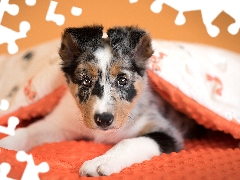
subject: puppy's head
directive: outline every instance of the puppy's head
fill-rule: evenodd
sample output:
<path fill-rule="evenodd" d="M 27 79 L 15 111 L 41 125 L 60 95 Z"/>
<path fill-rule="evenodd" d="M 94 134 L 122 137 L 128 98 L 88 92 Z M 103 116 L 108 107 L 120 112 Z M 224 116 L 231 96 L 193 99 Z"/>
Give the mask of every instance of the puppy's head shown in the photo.
<path fill-rule="evenodd" d="M 151 46 L 151 39 L 145 31 L 135 27 L 115 27 L 107 30 L 108 38 L 102 38 L 103 32 L 103 26 L 85 26 L 81 28 L 66 28 L 62 37 L 62 42 L 59 54 L 62 60 L 62 69 L 66 76 L 70 91 L 75 98 L 78 106 L 82 113 L 84 122 L 88 128 L 105 130 L 112 129 L 118 129 L 123 125 L 142 90 L 147 61 L 153 52 Z"/>

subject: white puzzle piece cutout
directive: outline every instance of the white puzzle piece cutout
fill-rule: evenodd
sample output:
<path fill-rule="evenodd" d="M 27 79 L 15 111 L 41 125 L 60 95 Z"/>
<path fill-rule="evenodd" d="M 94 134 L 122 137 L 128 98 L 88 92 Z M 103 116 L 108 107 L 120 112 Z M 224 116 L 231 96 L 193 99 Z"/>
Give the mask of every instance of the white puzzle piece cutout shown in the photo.
<path fill-rule="evenodd" d="M 36 0 L 25 0 L 25 3 L 29 6 L 34 6 L 36 4 Z"/>
<path fill-rule="evenodd" d="M 82 9 L 74 6 L 71 8 L 71 14 L 75 16 L 80 16 L 82 13 Z"/>
<path fill-rule="evenodd" d="M 12 15 L 14 16 L 18 14 L 19 10 L 19 7 L 15 4 L 9 4 L 9 0 L 1 0 L 0 3 L 0 44 L 7 43 L 8 43 L 8 52 L 11 54 L 13 54 L 17 52 L 18 50 L 18 46 L 17 46 L 15 41 L 18 39 L 24 38 L 26 37 L 26 33 L 28 32 L 30 28 L 30 24 L 28 22 L 24 21 L 21 22 L 19 26 L 19 32 L 14 31 L 6 27 L 1 25 L 2 19 L 5 12 L 7 12 Z"/>
<path fill-rule="evenodd" d="M 0 180 L 14 180 L 14 179 L 7 177 L 7 175 L 10 171 L 11 167 L 9 163 L 6 163 L 4 162 L 0 164 Z"/>
<path fill-rule="evenodd" d="M 9 102 L 7 100 L 3 99 L 0 101 L 0 110 L 4 111 L 8 110 L 9 106 Z"/>
<path fill-rule="evenodd" d="M 51 0 L 48 11 L 46 17 L 46 21 L 52 21 L 54 22 L 59 26 L 63 25 L 65 21 L 65 17 L 61 14 L 55 14 L 55 10 L 57 6 L 58 2 L 54 1 Z"/>
<path fill-rule="evenodd" d="M 26 33 L 28 32 L 30 28 L 30 24 L 28 22 L 24 21 L 23 20 L 20 24 L 19 30 L 21 30 L 18 32 L 14 31 L 1 25 L 0 26 L 0 44 L 7 43 L 8 43 L 8 52 L 11 54 L 16 54 L 14 53 L 18 52 L 18 46 L 17 46 L 15 41 L 18 39 L 24 38 L 26 37 Z"/>
<path fill-rule="evenodd" d="M 134 3 L 138 2 L 138 0 L 129 0 L 129 1 L 131 4 Z"/>
<path fill-rule="evenodd" d="M 40 173 L 44 173 L 48 172 L 50 168 L 47 162 L 43 162 L 36 166 L 34 162 L 33 157 L 31 154 L 29 155 L 23 151 L 18 151 L 16 155 L 16 159 L 21 162 L 27 162 L 27 165 L 22 176 L 21 180 L 40 180 L 39 176 L 37 175 Z"/>
<path fill-rule="evenodd" d="M 180 0 L 182 1 L 176 0 L 156 0 L 151 4 L 150 9 L 155 13 L 159 13 L 162 9 L 162 5 L 165 4 L 173 8 L 179 12 L 175 20 L 175 24 L 178 25 L 183 25 L 186 21 L 185 17 L 183 14 L 184 12 L 200 10 L 202 15 L 203 22 L 209 35 L 213 37 L 216 37 L 219 33 L 220 31 L 218 27 L 212 24 L 212 23 L 219 14 L 223 11 L 233 18 L 234 18 L 235 22 L 235 23 L 230 24 L 228 28 L 228 32 L 233 35 L 237 34 L 239 32 L 240 26 L 240 1 L 238 0 L 209 0 L 211 1 L 203 0 Z M 130 2 L 134 1 L 135 0 L 130 0 Z"/>
<path fill-rule="evenodd" d="M 7 12 L 13 16 L 17 15 L 19 11 L 19 7 L 15 4 L 9 4 L 9 0 L 1 0 L 0 3 L 0 24 L 1 22 L 5 11 L 6 12 Z"/>
<path fill-rule="evenodd" d="M 2 133 L 13 136 L 15 135 L 15 129 L 16 127 L 19 123 L 19 119 L 17 117 L 11 116 L 8 120 L 8 127 L 0 126 L 0 133 Z"/>

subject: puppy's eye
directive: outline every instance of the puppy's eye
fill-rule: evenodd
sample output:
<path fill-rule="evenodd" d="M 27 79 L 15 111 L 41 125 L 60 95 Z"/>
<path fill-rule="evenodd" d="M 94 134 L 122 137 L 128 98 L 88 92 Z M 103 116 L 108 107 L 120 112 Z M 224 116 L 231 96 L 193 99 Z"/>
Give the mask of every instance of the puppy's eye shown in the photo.
<path fill-rule="evenodd" d="M 125 86 L 127 84 L 128 80 L 124 77 L 120 77 L 118 80 L 118 84 L 121 86 Z"/>
<path fill-rule="evenodd" d="M 89 77 L 84 77 L 84 79 L 82 81 L 82 85 L 89 88 L 89 86 L 90 88 L 92 83 Z"/>

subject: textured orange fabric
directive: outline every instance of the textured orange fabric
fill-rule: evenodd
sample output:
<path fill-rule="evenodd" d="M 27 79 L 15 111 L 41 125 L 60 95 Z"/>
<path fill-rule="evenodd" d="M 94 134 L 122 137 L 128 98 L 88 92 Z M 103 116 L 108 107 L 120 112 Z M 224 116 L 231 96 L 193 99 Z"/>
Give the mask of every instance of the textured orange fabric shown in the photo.
<path fill-rule="evenodd" d="M 78 172 L 79 168 L 84 161 L 93 158 L 102 154 L 112 147 L 111 145 L 97 144 L 90 141 L 75 141 L 55 143 L 45 144 L 35 148 L 28 153 L 33 154 L 34 160 L 36 165 L 44 161 L 48 162 L 50 168 L 50 172 L 39 174 L 40 180 L 67 180 L 90 179 L 99 179 L 130 180 L 137 179 L 141 180 L 164 179 L 193 179 L 197 180 L 204 179 L 223 179 L 240 180 L 240 149 L 237 148 L 239 141 L 232 138 L 232 137 L 221 132 L 208 132 L 208 134 L 203 138 L 199 140 L 185 140 L 185 149 L 178 153 L 164 154 L 139 164 L 135 164 L 130 167 L 123 170 L 118 174 L 114 174 L 109 177 L 97 177 L 91 178 L 83 177 L 79 177 Z M 3 149 L 1 149 L 0 163 L 3 162 L 8 162 L 11 166 L 11 170 L 8 176 L 16 179 L 20 179 L 27 163 L 19 162 L 15 159 L 16 152 Z"/>
<path fill-rule="evenodd" d="M 214 130 L 218 130 L 222 131 L 226 133 L 230 133 L 233 137 L 240 139 L 240 125 L 232 121 L 228 121 L 222 117 L 218 115 L 212 111 L 201 105 L 189 97 L 184 94 L 178 89 L 157 75 L 151 71 L 149 69 L 148 74 L 150 80 L 151 80 L 153 88 L 166 100 L 177 109 L 195 120 L 200 124 L 205 126 L 206 128 L 210 128 Z"/>
<path fill-rule="evenodd" d="M 114 174 L 108 177 L 94 177 L 90 178 L 84 177 L 79 177 L 78 172 L 79 168 L 84 161 L 91 159 L 102 154 L 112 147 L 112 145 L 96 144 L 91 141 L 75 141 L 45 144 L 41 146 L 36 147 L 29 152 L 32 154 L 36 165 L 42 162 L 47 162 L 50 167 L 50 171 L 46 173 L 40 173 L 39 176 L 41 180 L 62 180 L 95 179 L 100 179 L 129 180 L 136 179 L 140 180 L 165 179 L 169 180 L 174 179 L 193 179 L 197 180 L 204 179 L 223 179 L 240 180 L 240 157 L 239 140 L 235 139 L 231 136 L 218 131 L 209 131 L 206 136 L 198 140 L 185 140 L 185 149 L 178 153 L 164 154 L 139 164 L 134 164 L 133 166 L 126 168 L 117 174 Z M 19 111 L 19 115 L 28 119 L 39 113 L 43 115 L 52 110 L 56 103 L 50 103 L 60 99 L 64 92 L 66 87 L 62 86 L 61 88 L 31 107 L 26 108 L 24 111 Z M 20 180 L 26 166 L 26 162 L 20 162 L 16 160 L 16 151 L 13 151 L 0 148 L 0 163 L 5 162 L 9 163 L 11 167 L 8 177 Z M 172 101 L 175 106 L 179 108 L 176 101 L 180 98 L 187 98 L 182 95 L 178 95 L 178 90 L 170 85 L 159 79 L 149 72 L 151 79 L 164 89 L 158 91 L 167 99 L 174 97 Z M 202 123 L 209 127 L 217 129 L 214 124 L 207 125 L 205 117 L 202 116 L 203 114 L 197 114 L 196 117 L 201 124 L 200 118 L 203 118 Z M 202 107 L 197 107 L 189 101 L 193 109 L 186 112 L 188 113 Z M 45 110 L 46 107 L 49 102 L 49 110 Z M 29 110 L 36 111 L 34 112 L 29 112 Z M 205 111 L 205 115 L 209 115 Z M 213 118 L 217 118 L 216 114 Z M 3 122 L 0 118 L 0 122 Z"/>

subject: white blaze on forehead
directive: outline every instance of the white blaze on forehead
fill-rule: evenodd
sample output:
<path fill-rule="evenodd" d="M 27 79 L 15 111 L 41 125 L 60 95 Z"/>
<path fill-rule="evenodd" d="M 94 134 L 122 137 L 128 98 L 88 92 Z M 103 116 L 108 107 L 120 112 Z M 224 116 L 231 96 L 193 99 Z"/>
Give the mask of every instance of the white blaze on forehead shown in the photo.
<path fill-rule="evenodd" d="M 106 45 L 102 48 L 97 49 L 94 53 L 95 57 L 98 61 L 99 68 L 102 73 L 101 74 L 102 78 L 100 83 L 103 87 L 104 85 L 104 89 L 102 98 L 97 100 L 94 108 L 95 112 L 101 113 L 106 112 L 107 112 L 110 110 L 108 106 L 109 103 L 111 98 L 110 91 L 111 85 L 106 80 L 106 76 L 107 76 L 110 74 L 107 72 L 109 69 L 112 56 L 111 50 L 109 46 L 107 45 Z"/>
<path fill-rule="evenodd" d="M 98 63 L 99 67 L 102 72 L 102 77 L 104 77 L 108 74 L 106 74 L 107 69 L 110 65 L 110 63 L 112 56 L 111 50 L 109 46 L 107 45 L 106 45 L 102 48 L 98 48 L 94 53 L 94 55 L 98 61 Z"/>

